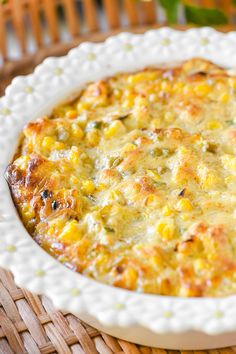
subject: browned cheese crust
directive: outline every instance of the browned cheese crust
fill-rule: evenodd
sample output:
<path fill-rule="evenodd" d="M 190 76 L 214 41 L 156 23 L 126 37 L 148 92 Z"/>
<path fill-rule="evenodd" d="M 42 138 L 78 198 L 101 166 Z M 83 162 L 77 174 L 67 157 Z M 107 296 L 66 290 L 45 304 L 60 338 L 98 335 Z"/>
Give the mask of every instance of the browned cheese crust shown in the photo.
<path fill-rule="evenodd" d="M 236 79 L 221 68 L 203 59 L 191 59 L 174 68 L 151 68 L 134 73 L 122 74 L 87 85 L 75 100 L 55 108 L 51 115 L 27 124 L 23 131 L 23 139 L 14 160 L 7 169 L 6 176 L 17 208 L 25 226 L 36 242 L 61 262 L 75 270 L 102 282 L 127 289 L 156 294 L 180 296 L 223 296 L 236 292 L 236 128 Z"/>

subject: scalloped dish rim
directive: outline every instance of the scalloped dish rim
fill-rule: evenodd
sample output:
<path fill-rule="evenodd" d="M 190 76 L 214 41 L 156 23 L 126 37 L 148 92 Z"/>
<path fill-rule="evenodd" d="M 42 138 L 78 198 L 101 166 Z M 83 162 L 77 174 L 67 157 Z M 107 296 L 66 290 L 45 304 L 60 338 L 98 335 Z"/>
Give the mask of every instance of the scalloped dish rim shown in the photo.
<path fill-rule="evenodd" d="M 234 69 L 236 65 L 236 31 L 224 34 L 209 28 L 191 29 L 183 32 L 165 28 L 151 30 L 143 34 L 122 33 L 98 44 L 84 43 L 69 52 L 66 57 L 48 58 L 36 68 L 32 75 L 16 77 L 6 91 L 6 95 L 0 99 L 0 146 L 1 150 L 0 163 L 0 190 L 1 194 L 0 205 L 0 265 L 13 272 L 17 284 L 33 292 L 47 295 L 53 302 L 56 307 L 83 317 L 91 316 L 104 327 L 125 327 L 140 326 L 157 334 L 172 333 L 183 333 L 191 330 L 213 335 L 236 331 L 236 295 L 223 298 L 183 298 L 143 294 L 105 285 L 69 270 L 49 255 L 34 242 L 28 234 L 17 215 L 4 174 L 5 169 L 15 151 L 18 136 L 25 123 L 47 113 L 57 104 L 71 96 L 87 82 L 120 72 L 141 69 L 147 66 L 180 61 L 194 57 L 200 57 L 211 60 L 219 65 Z"/>

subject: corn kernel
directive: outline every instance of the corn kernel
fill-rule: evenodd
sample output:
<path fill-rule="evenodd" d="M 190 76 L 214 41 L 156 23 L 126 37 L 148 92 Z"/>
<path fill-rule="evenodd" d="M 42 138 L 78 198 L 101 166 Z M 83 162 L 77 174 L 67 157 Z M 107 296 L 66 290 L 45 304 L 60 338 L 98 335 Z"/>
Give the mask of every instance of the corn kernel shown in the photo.
<path fill-rule="evenodd" d="M 51 149 L 53 147 L 55 140 L 54 138 L 50 136 L 46 136 L 46 138 L 45 136 L 42 142 L 42 147 L 46 149 Z"/>
<path fill-rule="evenodd" d="M 211 174 L 209 174 L 206 178 L 202 185 L 203 190 L 204 189 L 208 189 L 214 186 L 220 182 L 220 180 L 218 176 Z"/>
<path fill-rule="evenodd" d="M 85 129 L 86 125 L 87 125 L 88 117 L 86 114 L 87 113 L 82 113 L 79 117 L 78 115 L 77 121 L 78 125 L 84 129 Z"/>
<path fill-rule="evenodd" d="M 124 153 L 132 151 L 137 149 L 137 146 L 135 144 L 131 143 L 127 143 L 127 145 L 126 143 L 122 149 L 122 153 Z"/>
<path fill-rule="evenodd" d="M 74 119 L 78 116 L 78 112 L 75 110 L 70 110 L 66 112 L 66 117 L 70 119 Z"/>
<path fill-rule="evenodd" d="M 233 77 L 232 76 L 229 80 L 230 87 L 234 89 L 236 89 L 236 79 Z"/>
<path fill-rule="evenodd" d="M 207 124 L 207 129 L 214 130 L 216 130 L 222 128 L 222 124 L 218 121 L 214 120 L 213 121 L 209 121 Z"/>
<path fill-rule="evenodd" d="M 65 144 L 62 142 L 56 141 L 54 145 L 54 148 L 57 150 L 61 150 L 65 149 Z"/>
<path fill-rule="evenodd" d="M 157 231 L 161 236 L 163 238 L 167 240 L 173 239 L 173 238 L 175 235 L 175 228 L 173 224 L 164 222 L 159 222 L 159 224 L 157 226 Z"/>
<path fill-rule="evenodd" d="M 214 176 L 210 171 L 208 167 L 201 163 L 200 163 L 198 167 L 197 168 L 197 173 L 199 182 L 201 185 L 203 189 L 207 189 L 213 185 L 214 181 Z"/>
<path fill-rule="evenodd" d="M 110 199 L 111 199 L 116 201 L 122 205 L 124 205 L 126 201 L 123 195 L 118 189 L 114 189 L 114 190 L 110 192 Z"/>
<path fill-rule="evenodd" d="M 194 87 L 194 92 L 198 95 L 202 96 L 206 96 L 210 93 L 212 89 L 210 85 L 203 83 L 201 83 Z"/>
<path fill-rule="evenodd" d="M 72 146 L 69 154 L 69 158 L 72 163 L 73 164 L 75 165 L 79 163 L 80 159 L 81 152 L 80 151 L 78 147 L 76 146 Z"/>
<path fill-rule="evenodd" d="M 105 265 L 108 264 L 108 255 L 106 251 L 101 252 L 103 253 L 100 252 L 98 256 L 96 258 L 96 267 L 103 267 L 103 269 Z"/>
<path fill-rule="evenodd" d="M 122 102 L 122 107 L 125 108 L 129 108 L 133 107 L 134 103 L 134 99 L 135 97 L 134 93 L 130 90 L 125 90 L 123 93 L 124 98 Z"/>
<path fill-rule="evenodd" d="M 96 188 L 98 191 L 102 191 L 106 189 L 107 188 L 106 184 L 102 183 L 101 183 L 99 184 L 98 184 Z"/>
<path fill-rule="evenodd" d="M 95 191 L 95 187 L 93 182 L 90 180 L 85 180 L 83 181 L 82 182 L 81 188 L 83 192 L 84 193 L 87 195 L 90 195 L 91 194 Z"/>
<path fill-rule="evenodd" d="M 162 212 L 163 216 L 168 216 L 172 215 L 174 211 L 173 211 L 172 207 L 171 209 L 168 205 L 166 205 L 162 208 Z"/>
<path fill-rule="evenodd" d="M 78 185 L 79 181 L 77 177 L 73 175 L 71 176 L 70 177 L 70 183 L 73 185 Z"/>
<path fill-rule="evenodd" d="M 142 74 L 142 72 L 140 76 L 140 74 L 132 75 L 128 76 L 127 81 L 129 84 L 134 84 L 139 82 L 143 80 L 144 79 Z"/>
<path fill-rule="evenodd" d="M 197 288 L 193 287 L 189 287 L 183 286 L 180 289 L 180 296 L 183 297 L 197 297 L 201 296 L 201 294 L 200 290 L 196 287 Z"/>
<path fill-rule="evenodd" d="M 77 247 L 77 253 L 79 257 L 83 257 L 86 253 L 86 252 L 88 249 L 90 245 L 90 241 L 87 239 L 83 239 L 79 241 Z"/>
<path fill-rule="evenodd" d="M 98 131 L 94 129 L 95 130 L 89 131 L 86 135 L 86 140 L 88 144 L 92 147 L 94 147 L 98 145 L 100 138 Z"/>
<path fill-rule="evenodd" d="M 78 102 L 77 107 L 78 111 L 82 111 L 87 110 L 90 106 L 90 104 L 86 102 Z"/>
<path fill-rule="evenodd" d="M 121 123 L 118 119 L 117 121 L 112 122 L 108 128 L 104 131 L 104 135 L 106 139 L 110 139 L 110 138 L 118 136 L 124 133 L 125 133 L 126 129 L 122 122 Z"/>
<path fill-rule="evenodd" d="M 207 262 L 205 260 L 198 258 L 200 259 L 196 259 L 194 262 L 194 267 L 197 272 L 205 271 L 207 267 Z"/>
<path fill-rule="evenodd" d="M 154 207 L 155 208 L 160 206 L 161 202 L 161 201 L 160 197 L 154 194 L 151 194 L 146 198 L 145 202 L 145 206 L 152 207 Z"/>
<path fill-rule="evenodd" d="M 15 165 L 21 169 L 24 170 L 26 169 L 28 165 L 29 157 L 28 155 L 23 155 L 25 156 L 21 156 L 14 161 L 14 165 Z"/>
<path fill-rule="evenodd" d="M 126 268 L 123 274 L 123 277 L 122 277 L 126 287 L 129 289 L 135 289 L 136 284 L 138 276 L 138 275 L 136 270 L 130 267 L 129 267 L 127 268 Z"/>
<path fill-rule="evenodd" d="M 52 175 L 55 180 L 59 179 L 57 180 L 61 179 L 61 173 L 60 172 L 56 170 L 57 171 L 53 171 L 52 174 Z"/>
<path fill-rule="evenodd" d="M 166 226 L 166 223 L 162 222 L 159 222 L 157 226 L 157 232 L 161 234 L 162 234 L 163 231 Z"/>
<path fill-rule="evenodd" d="M 152 120 L 151 123 L 151 129 L 153 129 L 160 128 L 161 124 L 161 120 L 158 118 L 156 118 Z"/>
<path fill-rule="evenodd" d="M 149 104 L 147 97 L 139 95 L 137 97 L 136 95 L 135 102 L 136 109 L 140 110 L 140 107 L 141 109 L 149 107 L 148 106 L 148 102 Z"/>
<path fill-rule="evenodd" d="M 72 133 L 75 138 L 82 139 L 84 135 L 84 133 L 80 126 L 76 124 L 72 124 Z"/>
<path fill-rule="evenodd" d="M 191 203 L 189 199 L 187 198 L 182 198 L 177 202 L 177 206 L 176 207 L 178 211 L 191 211 L 193 208 Z"/>
<path fill-rule="evenodd" d="M 229 175 L 231 176 L 227 176 L 225 179 L 225 183 L 228 184 L 235 183 L 236 181 L 236 180 L 235 176 Z"/>
<path fill-rule="evenodd" d="M 49 227 L 47 232 L 49 236 L 54 236 L 55 234 L 55 228 L 56 227 L 53 226 Z"/>
<path fill-rule="evenodd" d="M 125 108 L 129 108 L 133 107 L 134 103 L 134 102 L 133 98 L 126 98 L 122 103 L 122 107 Z"/>
<path fill-rule="evenodd" d="M 175 92 L 182 92 L 183 89 L 185 85 L 183 82 L 178 82 L 174 84 L 173 89 Z"/>
<path fill-rule="evenodd" d="M 230 97 L 228 93 L 227 92 L 223 93 L 220 97 L 220 101 L 223 103 L 227 103 L 229 101 Z"/>
<path fill-rule="evenodd" d="M 190 218 L 189 214 L 183 213 L 182 214 L 181 212 L 180 217 L 183 221 L 186 221 L 190 219 Z"/>
<path fill-rule="evenodd" d="M 236 157 L 232 155 L 228 154 L 224 154 L 226 155 L 223 155 L 221 159 L 223 164 L 224 168 L 235 174 L 236 172 Z"/>
<path fill-rule="evenodd" d="M 75 243 L 75 242 L 80 240 L 82 235 L 82 231 L 80 227 L 78 222 L 75 220 L 71 220 L 73 221 L 68 221 L 63 229 L 63 230 L 59 237 L 59 240 L 66 243 L 71 244 Z"/>
<path fill-rule="evenodd" d="M 69 163 L 68 165 L 68 161 L 61 161 L 60 168 L 60 172 L 64 173 L 69 172 L 71 172 L 71 167 Z"/>
<path fill-rule="evenodd" d="M 22 215 L 23 219 L 26 223 L 28 222 L 35 217 L 35 212 L 32 206 L 28 203 L 23 203 L 22 207 L 21 208 Z"/>
<path fill-rule="evenodd" d="M 122 91 L 119 89 L 114 89 L 113 93 L 116 99 L 117 99 L 121 98 L 122 94 Z"/>
<path fill-rule="evenodd" d="M 142 81 L 152 81 L 156 79 L 157 79 L 157 73 L 153 72 L 142 72 L 132 75 L 128 76 L 128 78 L 127 80 L 129 84 L 134 84 L 138 83 Z"/>
<path fill-rule="evenodd" d="M 187 148 L 184 146 L 180 146 L 178 149 L 178 153 L 181 155 L 186 155 L 191 153 L 191 151 Z"/>
<path fill-rule="evenodd" d="M 212 252 L 213 253 L 208 253 L 207 258 L 210 262 L 213 261 L 214 262 L 218 257 L 218 255 L 217 254 Z M 210 245 L 210 249 L 212 246 L 213 245 Z"/>
<path fill-rule="evenodd" d="M 163 265 L 163 261 L 161 257 L 162 256 L 157 255 L 153 256 L 151 256 L 150 259 L 150 261 L 153 267 L 156 268 L 161 269 L 159 268 Z"/>
<path fill-rule="evenodd" d="M 155 181 L 156 181 L 160 180 L 160 176 L 156 171 L 148 169 L 147 172 L 148 176 L 150 177 Z"/>
<path fill-rule="evenodd" d="M 160 294 L 165 295 L 166 295 L 170 294 L 173 288 L 172 284 L 171 283 L 168 278 L 160 278 L 158 279 L 159 287 Z M 171 311 L 165 311 L 164 310 L 163 315 L 165 318 L 169 318 L 173 317 L 173 312 Z"/>
<path fill-rule="evenodd" d="M 172 87 L 170 83 L 166 81 L 163 81 L 161 84 L 161 91 L 163 91 L 165 93 L 170 93 L 172 91 Z"/>
<path fill-rule="evenodd" d="M 192 176 L 189 174 L 188 176 L 186 173 L 186 168 L 185 170 L 184 166 L 179 165 L 174 167 L 172 175 L 172 181 L 181 187 L 181 186 L 185 185 Z"/>
<path fill-rule="evenodd" d="M 53 236 L 54 235 L 55 237 L 56 233 L 61 232 L 61 231 L 63 228 L 65 224 L 64 220 L 60 218 L 56 218 L 58 219 L 55 219 L 49 222 L 49 226 L 50 226 L 48 230 L 48 234 Z"/>

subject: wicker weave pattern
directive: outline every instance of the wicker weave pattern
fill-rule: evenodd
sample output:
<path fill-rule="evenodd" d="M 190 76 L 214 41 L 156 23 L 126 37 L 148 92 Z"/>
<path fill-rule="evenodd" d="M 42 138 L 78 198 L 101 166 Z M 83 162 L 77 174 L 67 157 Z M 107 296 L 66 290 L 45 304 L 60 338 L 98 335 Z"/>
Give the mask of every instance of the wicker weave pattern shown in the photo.
<path fill-rule="evenodd" d="M 131 344 L 121 340 L 117 340 L 105 334 L 101 333 L 89 326 L 83 323 L 75 316 L 55 310 L 50 301 L 44 296 L 40 297 L 17 287 L 10 272 L 0 269 L 0 353 L 3 354 L 21 353 L 44 354 L 57 352 L 61 354 L 74 353 L 80 354 L 84 353 L 88 354 L 99 353 L 109 354 L 114 353 L 130 353 L 134 354 L 142 352 L 146 354 L 151 353 L 151 349 L 143 348 L 139 349 L 136 345 Z"/>
<path fill-rule="evenodd" d="M 78 318 L 71 314 L 61 312 L 53 308 L 51 301 L 44 296 L 38 296 L 16 286 L 13 277 L 11 273 L 0 268 L 0 354 L 21 354 L 25 353 L 36 354 L 47 354 L 52 353 L 67 354 L 71 353 L 78 354 L 93 354 L 97 353 L 106 354 L 110 354 L 114 353 L 119 354 L 173 354 L 177 353 L 186 354 L 201 354 L 205 353 L 214 354 L 231 354 L 236 353 L 236 347 L 229 348 L 218 350 L 186 352 L 188 351 L 170 351 L 139 346 L 119 339 L 114 338 L 106 334 L 102 333 L 79 320 Z"/>

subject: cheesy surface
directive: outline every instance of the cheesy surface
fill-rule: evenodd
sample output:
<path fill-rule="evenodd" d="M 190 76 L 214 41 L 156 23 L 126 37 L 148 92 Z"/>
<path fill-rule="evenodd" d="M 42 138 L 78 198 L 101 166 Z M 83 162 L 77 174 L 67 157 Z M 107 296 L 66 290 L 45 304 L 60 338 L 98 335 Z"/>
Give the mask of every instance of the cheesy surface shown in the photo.
<path fill-rule="evenodd" d="M 223 69 L 202 59 L 191 59 L 174 68 L 152 68 L 134 73 L 122 74 L 87 85 L 75 100 L 55 108 L 51 116 L 41 118 L 24 126 L 22 142 L 13 162 L 7 167 L 6 176 L 17 208 L 25 226 L 36 242 L 65 265 L 96 280 L 115 286 L 147 293 L 178 296 L 223 296 L 236 292 L 236 90 L 236 77 L 231 76 Z"/>

